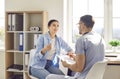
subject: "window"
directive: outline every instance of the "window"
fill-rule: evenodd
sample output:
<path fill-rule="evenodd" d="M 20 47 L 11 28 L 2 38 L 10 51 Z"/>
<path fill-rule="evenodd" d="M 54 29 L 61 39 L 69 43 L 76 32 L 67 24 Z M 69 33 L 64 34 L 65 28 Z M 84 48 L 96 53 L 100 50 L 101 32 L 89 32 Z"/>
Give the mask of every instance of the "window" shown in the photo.
<path fill-rule="evenodd" d="M 0 49 L 4 49 L 5 43 L 4 45 L 5 38 L 4 40 L 5 36 L 4 38 L 5 35 L 4 28 L 5 23 L 4 25 L 5 21 L 4 23 L 4 0 L 0 0 L 0 4 L 2 8 L 1 7 L 0 14 Z"/>
<path fill-rule="evenodd" d="M 113 38 L 115 39 L 119 39 L 120 41 L 120 34 L 119 36 L 120 28 L 120 10 L 117 9 L 120 8 L 120 0 L 113 0 Z"/>
<path fill-rule="evenodd" d="M 120 41 L 120 36 L 119 34 L 120 28 L 119 24 L 120 26 L 120 11 L 117 9 L 120 8 L 120 1 L 118 0 L 68 0 L 68 5 L 67 3 L 68 9 L 68 13 L 67 11 L 68 19 L 66 20 L 70 21 L 68 23 L 71 30 L 69 30 L 68 36 L 69 36 L 68 40 L 72 40 L 68 42 L 76 43 L 75 42 L 79 34 L 78 35 L 78 31 L 79 33 L 78 28 L 76 24 L 79 22 L 80 17 L 86 14 L 90 14 L 93 15 L 93 16 L 95 20 L 95 24 L 93 30 L 94 30 L 101 34 L 105 40 L 108 48 L 109 46 L 108 42 L 112 39 L 119 39 Z"/>
<path fill-rule="evenodd" d="M 98 0 L 100 1 L 96 0 L 73 0 L 73 23 L 72 30 L 73 28 L 72 33 L 72 41 L 73 43 L 76 42 L 77 39 L 79 34 L 78 27 L 76 27 L 76 25 L 78 22 L 81 16 L 85 15 L 86 14 L 90 14 L 94 16 L 95 20 L 95 24 L 93 29 L 100 33 L 102 36 L 103 32 L 104 20 L 104 0 Z M 98 3 L 99 1 L 99 5 Z"/>

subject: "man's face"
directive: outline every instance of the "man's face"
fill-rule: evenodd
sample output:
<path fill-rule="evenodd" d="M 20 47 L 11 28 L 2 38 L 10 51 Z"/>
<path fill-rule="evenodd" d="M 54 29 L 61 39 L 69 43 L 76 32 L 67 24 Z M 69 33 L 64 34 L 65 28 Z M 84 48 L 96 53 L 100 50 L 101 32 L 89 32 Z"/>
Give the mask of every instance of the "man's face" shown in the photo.
<path fill-rule="evenodd" d="M 79 23 L 79 28 L 78 26 L 79 32 L 79 34 L 83 34 L 82 33 L 84 29 L 84 24 L 81 20 Z"/>

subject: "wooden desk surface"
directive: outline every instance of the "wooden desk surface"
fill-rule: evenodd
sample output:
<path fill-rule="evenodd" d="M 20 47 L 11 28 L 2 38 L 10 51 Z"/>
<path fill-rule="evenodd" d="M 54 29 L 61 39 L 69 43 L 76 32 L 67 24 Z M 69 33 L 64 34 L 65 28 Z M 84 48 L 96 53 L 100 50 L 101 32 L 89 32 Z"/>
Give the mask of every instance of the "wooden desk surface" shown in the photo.
<path fill-rule="evenodd" d="M 108 61 L 108 65 L 120 65 L 120 53 L 109 53 L 105 55 L 105 59 L 109 60 Z"/>

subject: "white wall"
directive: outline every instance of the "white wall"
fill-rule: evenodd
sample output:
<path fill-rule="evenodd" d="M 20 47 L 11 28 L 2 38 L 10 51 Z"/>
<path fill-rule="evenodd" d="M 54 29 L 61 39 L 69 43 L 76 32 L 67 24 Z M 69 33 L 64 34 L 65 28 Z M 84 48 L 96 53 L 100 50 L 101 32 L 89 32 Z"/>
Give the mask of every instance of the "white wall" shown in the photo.
<path fill-rule="evenodd" d="M 34 10 L 39 10 L 39 11 L 43 10 L 48 12 L 48 20 L 53 19 L 53 18 L 59 20 L 60 24 L 60 28 L 59 32 L 60 36 L 63 36 L 62 32 L 63 34 L 63 1 L 65 0 L 5 0 L 5 11 L 26 11 L 31 10 L 29 11 Z"/>
<path fill-rule="evenodd" d="M 0 50 L 0 79 L 5 79 L 5 54 L 3 50 Z"/>

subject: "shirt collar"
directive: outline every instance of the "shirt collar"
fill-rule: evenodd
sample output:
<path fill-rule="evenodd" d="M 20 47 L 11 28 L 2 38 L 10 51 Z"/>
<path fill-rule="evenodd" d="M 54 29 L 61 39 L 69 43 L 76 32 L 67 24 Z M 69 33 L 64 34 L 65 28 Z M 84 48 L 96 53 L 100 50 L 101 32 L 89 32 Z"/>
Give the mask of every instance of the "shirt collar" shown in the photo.
<path fill-rule="evenodd" d="M 45 35 L 50 41 L 51 39 L 49 30 Z M 57 37 L 59 36 L 55 35 L 56 38 L 59 38 Z"/>

